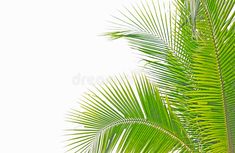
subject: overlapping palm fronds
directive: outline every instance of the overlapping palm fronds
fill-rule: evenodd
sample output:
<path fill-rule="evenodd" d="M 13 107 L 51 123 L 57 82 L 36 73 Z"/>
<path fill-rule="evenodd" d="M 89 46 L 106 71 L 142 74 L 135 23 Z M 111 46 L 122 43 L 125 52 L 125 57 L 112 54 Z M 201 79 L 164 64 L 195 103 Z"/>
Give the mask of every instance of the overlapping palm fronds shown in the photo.
<path fill-rule="evenodd" d="M 85 112 L 74 111 L 71 115 L 71 121 L 83 125 L 83 128 L 74 129 L 70 143 L 70 148 L 78 152 L 175 152 L 226 152 L 231 153 L 235 152 L 235 37 L 235 0 L 172 0 L 161 2 L 159 0 L 153 1 L 148 1 L 139 3 L 130 8 L 120 11 L 120 16 L 114 17 L 113 24 L 115 22 L 113 31 L 106 34 L 114 39 L 123 38 L 128 40 L 131 47 L 137 50 L 141 53 L 141 57 L 146 63 L 145 67 L 147 75 L 151 82 L 144 77 L 134 77 L 134 81 L 133 85 L 126 79 L 122 77 L 111 81 L 98 88 L 96 92 L 92 92 L 86 97 L 86 101 L 82 102 Z"/>

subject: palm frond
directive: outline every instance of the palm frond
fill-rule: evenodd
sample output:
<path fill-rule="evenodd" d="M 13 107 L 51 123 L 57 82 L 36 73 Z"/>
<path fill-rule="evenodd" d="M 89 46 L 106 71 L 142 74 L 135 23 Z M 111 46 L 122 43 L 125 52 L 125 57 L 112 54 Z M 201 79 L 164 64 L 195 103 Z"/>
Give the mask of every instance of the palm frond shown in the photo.
<path fill-rule="evenodd" d="M 154 23 L 154 27 L 156 28 L 156 32 L 152 32 L 149 30 L 141 30 L 144 29 L 148 29 L 151 25 L 144 27 L 146 28 L 136 29 L 132 25 L 126 26 L 123 26 L 130 22 L 128 20 L 144 22 L 137 14 L 134 18 L 133 13 L 128 16 L 127 12 L 123 18 L 118 20 L 126 23 L 116 25 L 120 28 L 114 29 L 114 32 L 106 33 L 113 38 L 124 38 L 128 39 L 132 48 L 142 52 L 142 59 L 147 62 L 144 67 L 149 78 L 158 86 L 160 91 L 163 96 L 168 96 L 172 107 L 174 111 L 180 119 L 189 133 L 194 136 L 195 145 L 198 144 L 199 135 L 196 127 L 189 118 L 193 115 L 189 113 L 187 99 L 191 99 L 184 92 L 193 90 L 192 83 L 192 74 L 191 70 L 192 56 L 192 52 L 197 46 L 193 36 L 198 35 L 193 30 L 193 25 L 190 21 L 190 8 L 186 7 L 181 1 L 166 1 L 169 3 L 162 3 L 158 1 L 153 1 L 142 3 L 142 7 L 137 7 L 134 11 L 145 12 L 145 20 L 148 19 L 150 23 Z M 199 146 L 194 146 L 199 149 Z M 165 11 L 168 7 L 168 11 Z"/>
<path fill-rule="evenodd" d="M 234 47 L 235 41 L 234 37 L 235 31 L 228 25 L 234 26 L 235 22 L 231 22 L 234 17 L 235 12 L 231 10 L 235 7 L 235 0 L 223 1 L 201 0 L 199 16 L 196 21 L 197 29 L 200 33 L 200 37 L 197 41 L 198 47 L 193 54 L 193 58 L 194 60 L 192 64 L 193 70 L 193 77 L 196 90 L 190 91 L 187 93 L 193 96 L 192 97 L 189 102 L 194 113 L 199 115 L 194 119 L 200 121 L 199 126 L 202 132 L 200 132 L 204 146 L 204 150 L 208 151 L 231 152 L 235 152 L 235 110 L 234 112 L 235 104 L 235 89 L 233 84 L 235 79 L 234 62 L 235 64 L 235 51 Z"/>
<path fill-rule="evenodd" d="M 97 87 L 95 91 L 91 91 L 86 95 L 84 96 L 84 100 L 81 104 L 84 111 L 75 110 L 70 113 L 69 120 L 71 122 L 82 125 L 82 127 L 69 130 L 69 135 L 70 137 L 68 147 L 75 152 L 109 152 L 113 151 L 118 152 L 168 152 L 172 151 L 187 152 L 192 152 L 194 149 L 193 145 L 176 115 L 172 111 L 167 98 L 161 98 L 157 88 L 143 76 L 134 76 L 132 81 L 128 81 L 126 76 L 122 77 L 116 77 L 115 79 L 111 79 L 106 83 Z"/>
<path fill-rule="evenodd" d="M 117 19 L 122 22 L 117 24 L 118 28 L 112 33 L 107 33 L 115 38 L 119 38 L 123 37 L 129 40 L 131 47 L 138 50 L 143 53 L 143 58 L 146 62 L 145 68 L 147 69 L 148 75 L 157 85 L 162 95 L 168 96 L 172 110 L 176 113 L 189 135 L 193 138 L 194 146 L 202 151 L 215 152 L 235 152 L 235 87 L 234 83 L 235 77 L 235 41 L 234 37 L 235 31 L 235 24 L 234 20 L 235 12 L 235 0 L 194 0 L 190 1 L 184 0 L 176 0 L 168 2 L 175 4 L 173 8 L 169 3 L 164 3 L 152 2 L 150 6 L 148 2 L 144 3 L 127 11 L 126 13 L 122 13 L 123 16 Z M 169 12 L 163 11 L 167 8 L 171 8 Z"/>

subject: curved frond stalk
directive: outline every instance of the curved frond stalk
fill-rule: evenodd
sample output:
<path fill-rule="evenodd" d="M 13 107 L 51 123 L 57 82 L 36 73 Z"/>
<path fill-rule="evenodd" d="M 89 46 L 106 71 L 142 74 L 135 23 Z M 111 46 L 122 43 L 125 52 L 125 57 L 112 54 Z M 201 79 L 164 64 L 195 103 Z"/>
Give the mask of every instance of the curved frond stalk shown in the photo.
<path fill-rule="evenodd" d="M 144 125 L 150 127 L 151 127 L 162 133 L 164 133 L 168 136 L 175 140 L 175 141 L 180 143 L 187 151 L 192 152 L 191 148 L 186 144 L 179 138 L 173 133 L 156 124 L 148 121 L 148 120 L 144 119 L 140 119 L 136 118 L 138 119 L 133 118 L 135 119 L 130 118 L 129 120 L 129 118 L 127 119 L 119 120 L 115 122 L 111 123 L 105 127 L 99 130 L 96 135 L 99 136 L 104 133 L 108 130 L 117 126 L 122 125 L 128 124 L 130 125 L 137 124 Z"/>
<path fill-rule="evenodd" d="M 194 150 L 193 144 L 187 134 L 176 115 L 172 112 L 170 108 L 160 96 L 157 88 L 144 77 L 140 77 L 134 76 L 132 81 L 128 81 L 126 77 L 118 77 L 114 79 L 111 79 L 106 83 L 96 88 L 96 91 L 91 91 L 84 97 L 85 99 L 81 104 L 84 110 L 83 112 L 77 111 L 79 110 L 72 111 L 68 121 L 84 126 L 80 128 L 71 129 L 69 135 L 71 138 L 67 141 L 69 142 L 68 147 L 75 152 L 109 152 L 113 151 L 118 152 L 168 152 L 172 151 L 189 152 L 193 152 Z"/>

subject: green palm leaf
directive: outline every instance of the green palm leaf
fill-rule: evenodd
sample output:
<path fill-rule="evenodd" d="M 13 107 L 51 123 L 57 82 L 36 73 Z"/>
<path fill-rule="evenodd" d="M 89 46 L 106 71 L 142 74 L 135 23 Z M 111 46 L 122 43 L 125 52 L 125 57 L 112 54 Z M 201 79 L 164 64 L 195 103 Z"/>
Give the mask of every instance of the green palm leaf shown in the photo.
<path fill-rule="evenodd" d="M 234 17 L 235 12 L 232 10 L 235 5 L 235 1 L 210 1 L 202 0 L 200 6 L 199 16 L 204 20 L 197 19 L 197 28 L 200 33 L 200 39 L 197 40 L 198 48 L 194 51 L 193 56 L 194 62 L 192 62 L 194 80 L 197 90 L 195 91 L 191 91 L 187 92 L 194 97 L 188 102 L 192 104 L 196 102 L 197 108 L 194 104 L 194 113 L 201 114 L 194 119 L 200 120 L 200 125 L 203 144 L 205 144 L 205 150 L 224 152 L 235 152 L 235 110 L 234 112 L 235 104 L 235 89 L 233 84 L 235 79 L 234 62 L 235 64 L 235 48 L 234 50 L 235 39 L 231 36 L 234 36 L 235 32 L 233 28 L 235 24 L 230 22 Z M 227 27 L 229 22 L 232 27 Z M 204 111 L 206 107 L 208 111 Z"/>
<path fill-rule="evenodd" d="M 173 151 L 188 152 L 192 152 L 193 148 L 192 144 L 190 140 L 178 119 L 171 110 L 170 106 L 167 103 L 167 99 L 161 98 L 157 89 L 154 85 L 149 82 L 144 76 L 140 77 L 134 77 L 132 82 L 127 80 L 126 77 L 121 77 L 110 80 L 102 86 L 97 87 L 95 92 L 91 91 L 83 98 L 85 98 L 82 104 L 83 111 L 76 110 L 72 111 L 68 121 L 83 125 L 83 127 L 69 130 L 71 138 L 68 147 L 76 152 L 109 152 L 113 151 L 120 152 L 168 152 Z"/>
<path fill-rule="evenodd" d="M 114 38 L 118 38 L 123 37 L 129 40 L 131 47 L 138 50 L 143 53 L 143 58 L 146 62 L 146 68 L 150 78 L 159 86 L 160 92 L 164 95 L 168 95 L 173 110 L 183 123 L 184 127 L 189 135 L 192 136 L 195 147 L 202 151 L 215 152 L 235 152 L 235 89 L 234 85 L 235 75 L 235 51 L 234 47 L 235 41 L 234 37 L 235 31 L 235 24 L 234 20 L 235 12 L 235 0 L 206 0 L 178 1 L 176 0 L 174 9 L 170 12 L 164 12 L 161 8 L 172 7 L 167 3 L 162 4 L 153 2 L 150 9 L 148 2 L 134 9 L 133 13 L 126 14 L 118 20 L 125 23 L 119 24 L 119 28 L 114 29 L 114 33 L 107 33 Z"/>
<path fill-rule="evenodd" d="M 162 4 L 158 2 L 150 1 L 152 2 L 141 3 L 143 4 L 141 8 L 139 6 L 139 12 L 144 12 L 140 10 L 146 10 L 146 19 L 150 16 L 154 16 L 154 18 L 148 20 L 153 20 L 158 32 L 154 33 L 148 32 L 149 30 L 134 29 L 134 27 L 129 28 L 129 26 L 119 26 L 119 28 L 113 29 L 116 31 L 108 33 L 112 38 L 119 38 L 123 37 L 128 39 L 132 48 L 138 50 L 142 53 L 142 57 L 146 62 L 145 68 L 149 78 L 155 82 L 159 88 L 161 94 L 168 97 L 174 112 L 175 112 L 182 122 L 190 135 L 193 135 L 195 143 L 195 147 L 198 148 L 199 134 L 198 135 L 196 124 L 192 124 L 196 121 L 190 120 L 194 114 L 192 114 L 188 111 L 189 107 L 187 101 L 191 97 L 184 94 L 193 89 L 191 66 L 192 56 L 192 51 L 198 46 L 192 36 L 197 34 L 193 34 L 193 25 L 189 21 L 190 11 L 184 4 L 179 1 L 173 2 L 177 4 L 174 9 L 170 2 Z M 141 20 L 138 16 L 134 17 L 131 13 L 128 17 L 128 14 L 118 21 L 123 22 L 125 20 Z M 165 8 L 169 8 L 170 12 L 163 12 Z M 146 29 L 151 26 L 146 27 L 141 29 Z M 120 25 L 124 24 L 116 24 Z"/>
<path fill-rule="evenodd" d="M 235 0 L 171 0 L 162 2 L 158 0 L 154 1 L 141 2 L 120 12 L 119 17 L 114 17 L 113 24 L 114 22 L 113 30 L 107 34 L 113 39 L 124 38 L 128 40 L 131 47 L 139 51 L 141 57 L 146 63 L 144 67 L 151 82 L 143 76 L 139 77 L 134 76 L 132 80 L 128 81 L 126 77 L 118 77 L 110 80 L 87 94 L 81 104 L 84 111 L 73 110 L 70 115 L 69 120 L 80 127 L 69 130 L 68 150 L 72 150 L 75 152 L 219 152 L 227 152 L 231 153 L 235 152 L 235 38 Z"/>

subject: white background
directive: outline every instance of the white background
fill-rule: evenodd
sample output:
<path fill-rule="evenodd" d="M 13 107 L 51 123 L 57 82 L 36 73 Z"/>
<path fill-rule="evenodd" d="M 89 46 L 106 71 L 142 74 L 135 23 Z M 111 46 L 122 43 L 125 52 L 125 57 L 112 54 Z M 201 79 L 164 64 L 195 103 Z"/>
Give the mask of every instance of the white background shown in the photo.
<path fill-rule="evenodd" d="M 67 127 L 65 120 L 66 113 L 71 109 L 78 106 L 77 102 L 82 93 L 94 83 L 107 77 L 122 73 L 129 73 L 137 70 L 138 60 L 133 52 L 127 46 L 126 42 L 121 40 L 115 41 L 110 41 L 106 38 L 98 36 L 107 30 L 107 21 L 116 9 L 120 8 L 127 3 L 126 0 L 24 0 L 1 0 L 0 3 L 0 153 L 64 153 L 63 133 L 63 129 Z"/>

